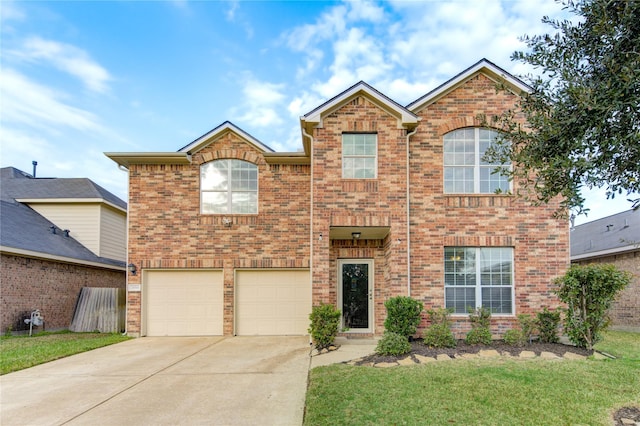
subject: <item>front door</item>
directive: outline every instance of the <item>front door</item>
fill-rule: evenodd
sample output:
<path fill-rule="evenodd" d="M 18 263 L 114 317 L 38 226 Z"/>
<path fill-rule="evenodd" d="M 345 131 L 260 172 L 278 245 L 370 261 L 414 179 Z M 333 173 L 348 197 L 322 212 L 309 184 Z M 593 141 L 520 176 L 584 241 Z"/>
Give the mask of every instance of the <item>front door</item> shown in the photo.
<path fill-rule="evenodd" d="M 342 313 L 342 327 L 344 331 L 351 332 L 373 332 L 373 260 L 339 260 L 339 306 Z"/>

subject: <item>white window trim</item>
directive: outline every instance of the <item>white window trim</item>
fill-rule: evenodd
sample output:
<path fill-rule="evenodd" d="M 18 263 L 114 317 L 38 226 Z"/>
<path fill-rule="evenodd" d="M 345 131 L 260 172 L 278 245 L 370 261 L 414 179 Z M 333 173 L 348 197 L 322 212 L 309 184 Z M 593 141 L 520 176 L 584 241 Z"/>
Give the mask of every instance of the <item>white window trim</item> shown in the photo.
<path fill-rule="evenodd" d="M 200 181 L 200 214 L 205 215 L 257 215 L 259 210 L 259 171 L 257 165 L 249 161 L 233 158 L 223 158 L 204 163 L 200 165 L 200 173 L 199 177 Z M 256 177 L 257 189 L 254 191 L 234 191 L 230 189 L 225 191 L 207 190 L 202 189 L 202 167 L 210 163 L 218 161 L 232 161 L 234 160 L 250 164 L 256 167 Z M 237 213 L 233 212 L 232 193 L 253 193 L 255 192 L 256 196 L 256 204 L 255 212 L 249 213 Z M 227 197 L 227 211 L 222 213 L 212 212 L 204 212 L 203 209 L 204 204 L 203 199 L 203 193 L 226 193 Z M 231 186 L 231 173 L 232 175 L 231 167 L 227 168 L 229 186 Z"/>
<path fill-rule="evenodd" d="M 341 171 L 342 175 L 342 179 L 359 180 L 366 180 L 377 179 L 378 175 L 378 153 L 379 147 L 378 138 L 378 134 L 374 132 L 357 132 L 359 133 L 351 132 L 343 132 L 341 135 L 342 169 Z M 376 150 L 375 155 L 344 155 L 344 135 L 375 135 Z M 374 158 L 374 176 L 372 177 L 361 178 L 353 177 L 345 177 L 345 170 L 344 166 L 345 162 L 345 158 Z"/>
<path fill-rule="evenodd" d="M 480 194 L 499 195 L 492 192 L 480 192 L 480 167 L 491 167 L 495 169 L 497 167 L 505 167 L 499 164 L 483 165 L 481 163 L 480 148 L 480 129 L 489 130 L 497 133 L 495 130 L 478 127 L 474 127 L 474 166 L 473 164 L 474 172 L 474 191 L 470 193 L 464 192 L 444 192 L 445 195 L 452 194 Z M 471 165 L 444 165 L 444 159 L 443 162 L 443 167 L 460 168 L 467 168 Z M 512 191 L 512 182 L 508 180 L 508 192 Z M 443 189 L 445 186 L 446 181 L 443 174 Z M 508 165 L 508 171 L 512 170 L 512 165 Z M 451 133 L 461 129 L 456 129 L 448 133 Z"/>
<path fill-rule="evenodd" d="M 480 263 L 477 259 L 480 259 L 479 253 L 481 248 L 511 248 L 511 280 L 512 284 L 509 286 L 487 286 L 487 288 L 511 288 L 511 301 L 512 313 L 491 313 L 491 317 L 515 317 L 517 309 L 515 303 L 515 256 L 513 247 L 499 247 L 475 246 L 471 247 L 465 246 L 446 246 L 450 248 L 471 248 L 476 250 L 476 268 L 475 274 L 476 278 L 475 293 L 476 309 L 482 307 L 482 293 L 481 272 Z M 448 286 L 444 284 L 443 304 L 446 308 L 446 288 L 467 288 L 472 286 Z M 452 313 L 451 317 L 468 317 L 469 313 Z"/>

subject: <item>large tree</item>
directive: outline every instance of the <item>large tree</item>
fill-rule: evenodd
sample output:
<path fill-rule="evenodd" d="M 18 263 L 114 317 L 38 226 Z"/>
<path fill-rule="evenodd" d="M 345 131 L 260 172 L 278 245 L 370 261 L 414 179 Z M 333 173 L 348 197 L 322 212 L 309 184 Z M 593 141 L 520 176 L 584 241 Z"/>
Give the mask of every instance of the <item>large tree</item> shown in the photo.
<path fill-rule="evenodd" d="M 571 208 L 583 213 L 584 199 L 580 193 L 581 188 L 606 187 L 608 197 L 625 196 L 639 206 L 640 178 L 640 0 L 584 0 L 563 2 L 565 8 L 575 15 L 569 20 L 553 20 L 545 16 L 541 21 L 554 29 L 550 34 L 522 37 L 529 49 L 525 52 L 519 51 L 511 55 L 513 59 L 533 66 L 538 73 L 521 77 L 531 88 L 530 92 L 522 94 L 517 107 L 500 117 L 493 117 L 494 124 L 505 130 L 503 136 L 488 156 L 494 161 L 513 162 L 517 164 L 512 177 L 526 184 L 533 201 L 544 203 L 561 195 L 562 210 Z"/>

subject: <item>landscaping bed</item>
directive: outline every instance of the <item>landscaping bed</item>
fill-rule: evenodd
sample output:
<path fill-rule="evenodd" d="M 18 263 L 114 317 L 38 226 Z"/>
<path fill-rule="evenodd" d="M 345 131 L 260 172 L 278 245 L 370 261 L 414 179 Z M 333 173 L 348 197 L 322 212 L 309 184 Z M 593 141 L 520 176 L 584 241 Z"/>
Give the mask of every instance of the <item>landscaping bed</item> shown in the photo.
<path fill-rule="evenodd" d="M 478 344 L 472 345 L 465 342 L 465 340 L 458 340 L 455 348 L 435 348 L 425 345 L 421 339 L 416 339 L 411 342 L 411 351 L 406 354 L 396 356 L 372 354 L 357 361 L 355 365 L 370 365 L 371 363 L 394 362 L 412 356 L 419 355 L 427 357 L 437 357 L 438 355 L 445 354 L 452 358 L 459 357 L 466 354 L 475 354 L 485 350 L 495 350 L 502 355 L 518 356 L 523 351 L 529 351 L 535 353 L 538 357 L 543 352 L 548 352 L 556 355 L 561 358 L 567 352 L 571 352 L 579 355 L 590 356 L 594 352 L 586 349 L 560 343 L 543 343 L 535 341 L 529 344 L 522 346 L 517 346 L 509 345 L 500 340 L 493 341 L 491 345 Z"/>

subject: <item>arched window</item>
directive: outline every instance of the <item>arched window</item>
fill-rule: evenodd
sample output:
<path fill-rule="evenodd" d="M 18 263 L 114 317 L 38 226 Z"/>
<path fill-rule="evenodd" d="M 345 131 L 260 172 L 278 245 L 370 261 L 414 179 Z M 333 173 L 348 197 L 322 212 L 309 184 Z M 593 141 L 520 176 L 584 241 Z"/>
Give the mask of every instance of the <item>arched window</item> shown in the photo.
<path fill-rule="evenodd" d="M 206 214 L 256 214 L 258 209 L 258 169 L 256 165 L 245 161 L 232 159 L 222 159 L 203 164 L 200 169 L 201 183 L 201 213 Z"/>
<path fill-rule="evenodd" d="M 506 175 L 500 172 L 500 169 L 509 170 L 509 165 L 496 164 L 483 161 L 483 156 L 498 135 L 497 131 L 481 128 L 466 128 L 453 131 L 444 135 L 443 141 L 444 145 L 444 193 L 506 193 L 510 191 L 510 183 Z"/>

